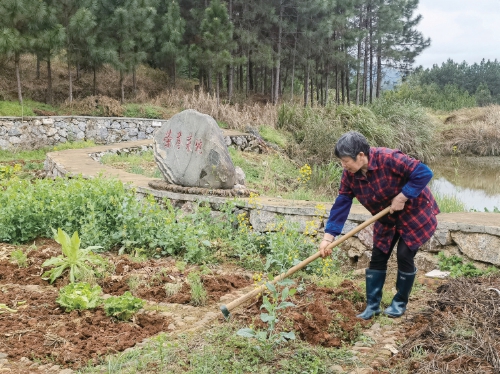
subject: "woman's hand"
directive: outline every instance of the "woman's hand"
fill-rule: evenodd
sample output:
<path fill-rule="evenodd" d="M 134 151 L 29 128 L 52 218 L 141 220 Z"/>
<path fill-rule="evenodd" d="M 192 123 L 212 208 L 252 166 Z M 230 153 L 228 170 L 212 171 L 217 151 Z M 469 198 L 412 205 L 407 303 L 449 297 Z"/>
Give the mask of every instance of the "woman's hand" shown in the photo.
<path fill-rule="evenodd" d="M 390 214 L 391 214 L 397 211 L 403 210 L 406 202 L 408 199 L 403 193 L 399 193 L 392 201 L 391 205 Z"/>
<path fill-rule="evenodd" d="M 332 243 L 335 238 L 334 236 L 326 233 L 323 239 L 320 244 L 319 249 L 320 255 L 322 258 L 326 258 L 332 254 L 332 249 L 330 249 L 326 248 Z"/>

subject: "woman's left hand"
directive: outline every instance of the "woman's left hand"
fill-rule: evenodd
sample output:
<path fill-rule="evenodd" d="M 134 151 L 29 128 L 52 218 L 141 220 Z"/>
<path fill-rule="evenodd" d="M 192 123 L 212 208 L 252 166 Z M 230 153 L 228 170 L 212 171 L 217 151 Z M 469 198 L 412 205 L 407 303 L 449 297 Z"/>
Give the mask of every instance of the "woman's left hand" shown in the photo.
<path fill-rule="evenodd" d="M 390 214 L 391 214 L 397 211 L 403 210 L 405 204 L 408 199 L 408 198 L 403 195 L 403 193 L 399 193 L 392 201 L 390 209 Z"/>

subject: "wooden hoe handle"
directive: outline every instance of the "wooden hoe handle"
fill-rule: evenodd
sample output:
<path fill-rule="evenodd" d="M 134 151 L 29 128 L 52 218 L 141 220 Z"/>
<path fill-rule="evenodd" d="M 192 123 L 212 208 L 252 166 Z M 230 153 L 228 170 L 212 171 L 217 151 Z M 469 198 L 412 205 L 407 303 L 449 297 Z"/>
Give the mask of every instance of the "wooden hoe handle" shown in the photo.
<path fill-rule="evenodd" d="M 337 246 L 344 241 L 390 212 L 390 207 L 388 207 L 356 227 L 338 239 L 334 241 L 327 246 L 327 249 L 331 249 Z M 264 284 L 226 305 L 222 305 L 220 308 L 225 317 L 229 317 L 229 312 L 248 300 L 263 292 L 268 287 Z M 274 284 L 286 278 L 306 266 L 313 261 L 320 257 L 320 253 L 319 251 L 291 268 L 287 271 L 277 276 L 271 281 L 268 283 Z"/>

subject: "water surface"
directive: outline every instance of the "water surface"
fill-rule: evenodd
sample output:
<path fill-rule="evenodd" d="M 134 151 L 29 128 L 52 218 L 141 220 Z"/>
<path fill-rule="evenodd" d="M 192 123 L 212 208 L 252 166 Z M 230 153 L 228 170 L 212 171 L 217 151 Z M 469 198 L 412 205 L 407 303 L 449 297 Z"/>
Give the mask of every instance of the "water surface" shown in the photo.
<path fill-rule="evenodd" d="M 454 196 L 465 204 L 468 210 L 473 209 L 479 211 L 487 210 L 492 211 L 495 207 L 500 208 L 500 157 L 453 157 L 447 156 L 428 164 L 434 173 L 434 177 L 430 185 L 432 191 L 438 193 L 442 196 Z"/>

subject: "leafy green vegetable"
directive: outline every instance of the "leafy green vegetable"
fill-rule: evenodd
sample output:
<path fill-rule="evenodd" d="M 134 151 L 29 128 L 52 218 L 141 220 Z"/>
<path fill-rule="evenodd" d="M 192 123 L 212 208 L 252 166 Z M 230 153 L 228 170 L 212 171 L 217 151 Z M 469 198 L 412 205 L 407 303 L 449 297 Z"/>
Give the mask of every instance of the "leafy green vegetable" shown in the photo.
<path fill-rule="evenodd" d="M 107 316 L 112 316 L 120 320 L 125 321 L 130 320 L 131 317 L 144 306 L 145 302 L 142 299 L 134 297 L 128 290 L 122 295 L 117 297 L 113 296 L 109 298 L 104 301 L 104 309 Z"/>
<path fill-rule="evenodd" d="M 93 286 L 85 282 L 81 282 L 79 283 L 71 283 L 64 287 L 59 292 L 59 297 L 55 300 L 58 304 L 65 308 L 66 312 L 69 312 L 73 310 L 82 310 L 95 308 L 101 304 L 102 300 L 100 296 L 102 292 L 101 287 L 97 285 Z"/>
<path fill-rule="evenodd" d="M 61 244 L 63 255 L 50 258 L 42 264 L 42 267 L 54 266 L 54 268 L 45 272 L 42 276 L 43 279 L 49 279 L 52 284 L 56 278 L 60 277 L 65 270 L 69 268 L 70 281 L 74 283 L 76 279 L 81 279 L 82 277 L 95 274 L 91 266 L 106 266 L 106 262 L 102 257 L 92 253 L 92 250 L 102 248 L 98 246 L 93 246 L 82 249 L 80 247 L 80 239 L 76 231 L 70 239 L 68 234 L 59 228 L 56 234 L 54 229 L 55 240 Z"/>
<path fill-rule="evenodd" d="M 464 263 L 464 259 L 458 256 L 454 255 L 447 257 L 442 251 L 438 255 L 439 260 L 438 265 L 441 271 L 450 271 L 450 276 L 454 278 L 462 276 L 467 277 L 477 277 L 497 272 L 494 267 L 490 267 L 485 270 L 478 269 L 475 265 L 471 262 Z"/>

